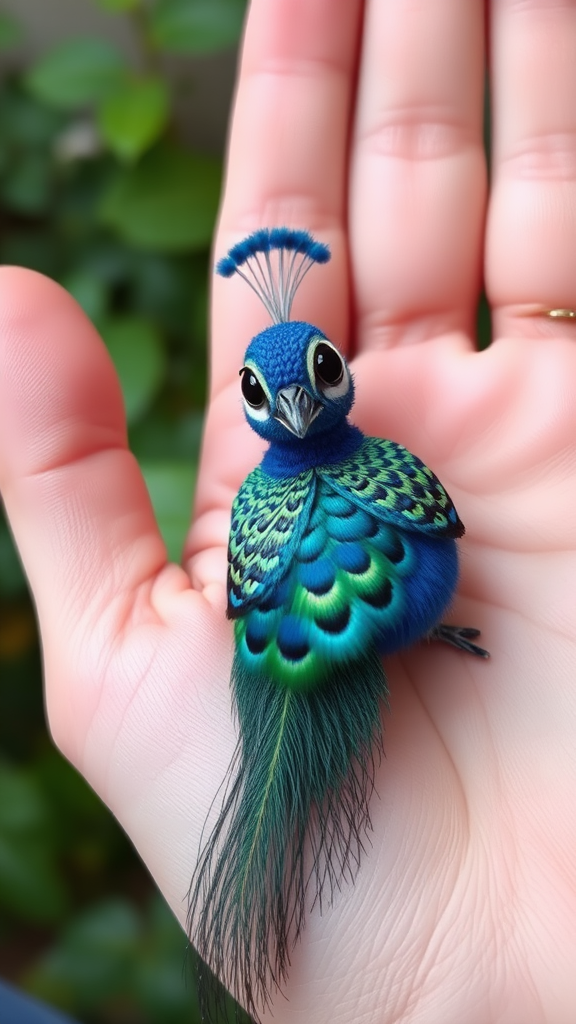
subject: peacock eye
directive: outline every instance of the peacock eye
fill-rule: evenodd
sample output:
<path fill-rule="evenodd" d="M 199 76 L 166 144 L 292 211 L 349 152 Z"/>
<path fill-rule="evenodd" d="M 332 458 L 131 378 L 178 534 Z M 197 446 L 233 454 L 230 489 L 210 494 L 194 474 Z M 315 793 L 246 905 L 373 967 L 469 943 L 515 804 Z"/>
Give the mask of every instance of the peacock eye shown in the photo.
<path fill-rule="evenodd" d="M 243 397 L 249 406 L 254 409 L 261 409 L 267 402 L 266 395 L 253 370 L 249 367 L 244 367 L 241 371 L 242 378 L 241 385 Z"/>
<path fill-rule="evenodd" d="M 314 352 L 314 373 L 318 387 L 322 390 L 327 387 L 334 387 L 341 383 L 344 375 L 344 365 L 342 359 L 334 348 L 326 343 L 320 342 L 317 346 Z"/>

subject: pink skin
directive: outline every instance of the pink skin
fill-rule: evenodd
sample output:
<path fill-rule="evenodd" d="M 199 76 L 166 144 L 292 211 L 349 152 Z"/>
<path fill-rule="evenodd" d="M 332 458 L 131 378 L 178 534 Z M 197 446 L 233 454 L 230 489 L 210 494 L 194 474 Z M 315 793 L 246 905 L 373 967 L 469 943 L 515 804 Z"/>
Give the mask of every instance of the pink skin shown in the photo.
<path fill-rule="evenodd" d="M 310 229 L 333 247 L 332 263 L 307 275 L 294 315 L 317 323 L 354 358 L 358 397 L 353 417 L 366 432 L 400 440 L 430 464 L 449 490 L 468 529 L 462 550 L 462 578 L 450 621 L 478 626 L 493 657 L 489 663 L 426 644 L 389 662 L 392 713 L 386 716 L 386 751 L 373 804 L 374 834 L 355 887 L 347 887 L 322 917 L 315 909 L 294 955 L 286 996 L 274 1000 L 274 1022 L 361 1024 L 571 1024 L 576 1006 L 576 686 L 576 326 L 529 314 L 550 306 L 576 306 L 576 3 L 494 1 L 489 12 L 494 117 L 493 188 L 487 207 L 480 124 L 485 14 L 481 0 L 367 0 L 361 39 L 361 0 L 252 0 L 232 129 L 226 188 L 215 253 L 257 227 L 285 223 Z M 265 312 L 240 280 L 214 282 L 212 393 L 195 515 L 183 568 L 168 565 L 138 466 L 128 452 L 119 386 L 104 346 L 77 306 L 60 288 L 32 272 L 8 267 L 0 275 L 0 486 L 38 606 L 44 648 L 48 711 L 53 738 L 111 808 L 133 840 L 181 922 L 201 828 L 235 743 L 227 693 L 233 634 L 224 617 L 225 553 L 231 498 L 262 449 L 243 421 L 237 374 L 248 339 L 267 323 Z M 484 354 L 475 353 L 472 332 L 482 265 L 493 310 L 496 343 Z"/>

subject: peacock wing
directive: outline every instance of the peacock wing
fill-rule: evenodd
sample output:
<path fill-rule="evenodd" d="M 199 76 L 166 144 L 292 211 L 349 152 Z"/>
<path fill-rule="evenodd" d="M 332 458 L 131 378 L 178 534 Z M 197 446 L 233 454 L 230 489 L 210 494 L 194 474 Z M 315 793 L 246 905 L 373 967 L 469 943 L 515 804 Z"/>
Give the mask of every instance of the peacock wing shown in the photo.
<path fill-rule="evenodd" d="M 315 476 L 311 469 L 289 478 L 274 478 L 257 467 L 244 481 L 233 503 L 228 554 L 228 617 L 233 619 L 245 615 L 248 610 L 266 599 L 285 575 L 306 528 L 315 493 Z"/>
<path fill-rule="evenodd" d="M 365 438 L 361 446 L 354 454 L 335 464 L 318 467 L 318 473 L 337 491 L 380 520 L 410 531 L 417 531 L 440 538 L 456 538 L 464 535 L 464 527 L 448 494 L 434 473 L 416 456 L 400 445 L 390 440 L 375 438 Z"/>

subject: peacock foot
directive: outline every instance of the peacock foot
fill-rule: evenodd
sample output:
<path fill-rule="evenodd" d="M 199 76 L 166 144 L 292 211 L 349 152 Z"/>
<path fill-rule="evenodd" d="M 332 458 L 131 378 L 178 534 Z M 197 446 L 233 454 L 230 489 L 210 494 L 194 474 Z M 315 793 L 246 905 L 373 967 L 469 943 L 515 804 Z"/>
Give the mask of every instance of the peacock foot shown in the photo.
<path fill-rule="evenodd" d="M 488 651 L 470 641 L 480 635 L 480 630 L 474 628 L 449 625 L 441 623 L 431 630 L 428 637 L 433 640 L 438 640 L 448 644 L 458 649 L 483 658 L 489 658 L 490 655 Z"/>

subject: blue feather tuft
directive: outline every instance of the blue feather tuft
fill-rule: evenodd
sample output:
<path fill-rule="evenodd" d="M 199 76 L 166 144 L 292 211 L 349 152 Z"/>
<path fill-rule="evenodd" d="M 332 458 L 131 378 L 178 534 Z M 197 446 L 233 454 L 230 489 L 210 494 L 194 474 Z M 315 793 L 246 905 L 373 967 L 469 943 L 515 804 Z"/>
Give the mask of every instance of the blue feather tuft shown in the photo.
<path fill-rule="evenodd" d="M 296 249 L 296 236 L 299 235 L 310 237 L 309 233 L 304 231 L 298 231 L 284 227 L 272 229 L 270 233 L 271 239 L 271 243 L 274 248 L 292 250 Z"/>
<path fill-rule="evenodd" d="M 236 272 L 237 266 L 234 260 L 228 255 L 219 260 L 216 266 L 216 271 L 221 277 L 230 278 Z"/>
<path fill-rule="evenodd" d="M 314 241 L 308 253 L 310 259 L 319 264 L 325 264 L 330 260 L 331 256 L 329 248 L 325 245 L 316 241 Z"/>
<path fill-rule="evenodd" d="M 261 252 L 264 253 L 269 252 L 271 247 L 270 242 L 270 229 L 260 229 L 248 236 L 241 245 L 246 245 L 251 255 Z"/>
<path fill-rule="evenodd" d="M 315 240 L 308 231 L 292 229 L 282 227 L 271 229 L 270 234 L 270 247 L 276 249 L 283 249 L 296 252 L 306 256 L 313 262 L 324 263 L 330 261 L 330 250 L 328 246 Z"/>
<path fill-rule="evenodd" d="M 229 278 L 236 272 L 248 283 L 264 304 L 275 324 L 285 322 L 289 319 L 291 306 L 298 287 L 312 263 L 327 263 L 331 257 L 329 247 L 315 240 L 308 231 L 281 227 L 257 230 L 230 248 L 226 256 L 218 261 L 215 271 L 221 276 Z M 275 253 L 275 260 L 271 259 L 271 253 Z"/>
<path fill-rule="evenodd" d="M 324 264 L 330 260 L 331 254 L 328 246 L 315 240 L 308 231 L 287 228 L 261 229 L 252 233 L 240 242 L 231 247 L 226 257 L 222 258 L 216 265 L 216 272 L 221 276 L 230 277 L 238 267 L 242 266 L 252 257 L 259 253 L 268 253 L 272 250 L 285 250 L 294 252 L 307 257 L 310 261 Z"/>

